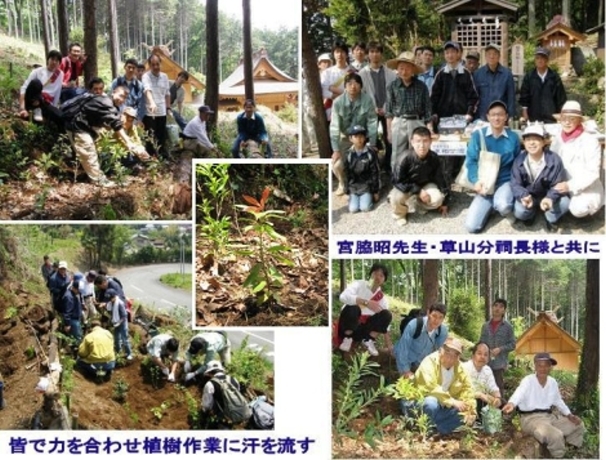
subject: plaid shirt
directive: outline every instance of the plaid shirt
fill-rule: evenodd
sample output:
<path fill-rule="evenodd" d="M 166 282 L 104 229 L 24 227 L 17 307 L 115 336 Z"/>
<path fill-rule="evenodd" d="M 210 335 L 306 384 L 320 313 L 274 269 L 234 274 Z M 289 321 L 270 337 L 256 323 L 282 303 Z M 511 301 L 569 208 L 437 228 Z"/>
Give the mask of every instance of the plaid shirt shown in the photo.
<path fill-rule="evenodd" d="M 347 136 L 348 129 L 356 125 L 360 125 L 366 128 L 370 146 L 375 146 L 377 137 L 377 117 L 374 102 L 371 96 L 365 93 L 361 93 L 357 99 L 352 101 L 347 93 L 336 98 L 332 108 L 332 116 L 330 126 L 330 138 L 333 150 L 338 152 L 339 146 L 339 142 L 341 135 Z"/>
<path fill-rule="evenodd" d="M 387 101 L 385 111 L 386 118 L 400 117 L 406 115 L 417 115 L 419 119 L 427 123 L 431 117 L 431 102 L 426 85 L 414 77 L 410 86 L 405 86 L 401 78 L 397 78 L 394 82 L 391 83 L 387 89 Z"/>

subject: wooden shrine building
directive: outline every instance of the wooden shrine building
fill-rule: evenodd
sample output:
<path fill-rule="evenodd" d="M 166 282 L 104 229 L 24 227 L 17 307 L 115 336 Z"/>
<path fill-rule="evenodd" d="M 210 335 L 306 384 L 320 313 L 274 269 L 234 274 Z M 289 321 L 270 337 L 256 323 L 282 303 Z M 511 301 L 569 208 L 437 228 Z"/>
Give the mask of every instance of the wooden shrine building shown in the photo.
<path fill-rule="evenodd" d="M 476 51 L 480 53 L 480 64 L 485 65 L 484 48 L 491 43 L 499 45 L 501 49 L 500 61 L 502 65 L 508 66 L 509 46 L 509 23 L 513 21 L 518 5 L 506 0 L 453 0 L 437 8 L 437 12 L 445 16 L 450 26 L 451 32 L 450 39 L 459 42 L 464 49 L 464 54 L 470 51 Z"/>
<path fill-rule="evenodd" d="M 264 47 L 253 54 L 253 78 L 255 101 L 256 105 L 264 105 L 274 111 L 279 111 L 288 103 L 298 106 L 299 82 L 276 67 L 270 60 Z M 243 59 L 241 60 L 237 68 L 219 85 L 219 109 L 227 111 L 241 111 L 245 98 L 244 71 Z"/>
<path fill-rule="evenodd" d="M 550 62 L 556 64 L 561 73 L 569 70 L 569 68 L 572 62 L 571 57 L 571 48 L 576 42 L 585 40 L 585 35 L 572 29 L 561 15 L 556 15 L 548 25 L 546 29 L 538 34 L 535 38 L 539 41 L 541 46 L 550 50 Z"/>
<path fill-rule="evenodd" d="M 536 322 L 517 339 L 515 354 L 518 357 L 523 357 L 532 361 L 535 354 L 541 352 L 548 352 L 558 363 L 555 369 L 569 370 L 577 373 L 579 369 L 579 359 L 581 351 L 581 344 L 563 329 L 558 324 L 558 320 L 549 312 L 542 312 L 537 315 Z"/>

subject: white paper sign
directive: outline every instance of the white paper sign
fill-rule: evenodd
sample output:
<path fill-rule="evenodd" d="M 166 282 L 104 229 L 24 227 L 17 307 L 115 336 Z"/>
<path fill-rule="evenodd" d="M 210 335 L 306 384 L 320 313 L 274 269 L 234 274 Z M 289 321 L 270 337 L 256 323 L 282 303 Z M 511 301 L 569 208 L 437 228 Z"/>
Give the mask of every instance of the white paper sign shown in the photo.
<path fill-rule="evenodd" d="M 467 143 L 463 141 L 438 141 L 432 143 L 431 148 L 433 150 L 440 156 L 466 156 Z"/>

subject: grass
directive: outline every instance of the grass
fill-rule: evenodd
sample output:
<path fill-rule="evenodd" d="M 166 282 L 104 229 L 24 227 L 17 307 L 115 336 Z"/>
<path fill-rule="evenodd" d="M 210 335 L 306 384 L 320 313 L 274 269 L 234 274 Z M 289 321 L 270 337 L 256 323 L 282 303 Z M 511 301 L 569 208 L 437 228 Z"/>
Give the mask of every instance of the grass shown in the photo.
<path fill-rule="evenodd" d="M 175 273 L 169 273 L 161 276 L 159 280 L 163 283 L 173 287 L 191 292 L 192 288 L 192 278 L 191 274 L 187 273 L 183 274 Z"/>

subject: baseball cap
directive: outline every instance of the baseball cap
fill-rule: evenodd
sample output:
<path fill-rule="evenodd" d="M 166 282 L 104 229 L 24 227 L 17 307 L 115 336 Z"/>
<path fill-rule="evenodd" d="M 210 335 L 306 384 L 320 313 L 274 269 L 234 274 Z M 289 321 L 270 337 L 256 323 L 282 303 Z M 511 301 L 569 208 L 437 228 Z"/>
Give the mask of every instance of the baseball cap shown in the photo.
<path fill-rule="evenodd" d="M 493 49 L 499 52 L 500 54 L 501 49 L 502 48 L 498 45 L 494 43 L 490 43 L 483 49 L 486 51 L 490 50 L 488 49 Z"/>
<path fill-rule="evenodd" d="M 550 52 L 547 48 L 541 47 L 537 47 L 534 54 L 535 56 L 540 55 L 542 55 L 548 58 L 549 58 L 550 54 Z"/>
<path fill-rule="evenodd" d="M 351 127 L 348 132 L 348 135 L 362 134 L 366 135 L 368 133 L 367 132 L 366 128 L 360 125 L 356 125 L 352 127 Z"/>
<path fill-rule="evenodd" d="M 466 56 L 467 59 L 471 58 L 472 59 L 480 60 L 480 53 L 476 51 L 469 51 Z"/>
<path fill-rule="evenodd" d="M 450 40 L 445 43 L 443 49 L 445 50 L 448 48 L 454 48 L 458 51 L 462 50 L 461 49 L 461 47 L 459 43 L 455 41 Z"/>
<path fill-rule="evenodd" d="M 506 103 L 500 100 L 496 100 L 492 102 L 491 102 L 489 106 L 488 107 L 487 112 L 491 110 L 492 108 L 496 106 L 500 106 L 504 108 L 507 113 L 507 109 L 508 110 Z"/>
<path fill-rule="evenodd" d="M 67 269 L 68 267 L 67 262 L 65 261 L 60 261 L 58 265 L 59 270 L 60 269 L 63 268 Z"/>
<path fill-rule="evenodd" d="M 525 138 L 527 136 L 533 135 L 538 136 L 544 138 L 546 137 L 546 133 L 542 125 L 538 124 L 529 124 L 524 131 L 521 138 Z"/>
<path fill-rule="evenodd" d="M 211 110 L 211 108 L 210 107 L 206 105 L 203 105 L 198 108 L 198 110 L 201 114 L 202 113 L 214 114 L 215 112 Z"/>

